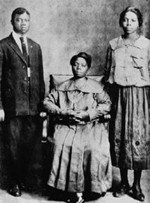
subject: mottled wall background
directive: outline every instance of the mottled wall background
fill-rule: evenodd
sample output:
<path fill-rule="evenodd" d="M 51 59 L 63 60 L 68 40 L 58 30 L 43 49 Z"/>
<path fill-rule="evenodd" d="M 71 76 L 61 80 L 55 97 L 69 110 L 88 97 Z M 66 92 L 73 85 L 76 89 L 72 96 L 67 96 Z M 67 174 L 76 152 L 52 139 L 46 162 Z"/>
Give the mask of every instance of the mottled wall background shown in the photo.
<path fill-rule="evenodd" d="M 121 30 L 118 21 L 120 12 L 126 7 L 130 5 L 137 6 L 142 12 L 144 16 L 144 20 L 143 33 L 150 39 L 150 1 L 146 0 L 0 0 L 0 39 L 9 35 L 12 30 L 12 27 L 10 21 L 10 17 L 13 10 L 17 7 L 26 7 L 31 14 L 31 25 L 29 35 L 32 38 L 40 44 L 43 52 L 44 70 L 46 89 L 48 92 L 49 74 L 53 73 L 70 74 L 71 70 L 69 63 L 70 58 L 75 54 L 81 51 L 85 51 L 92 55 L 93 61 L 90 74 L 98 75 L 102 75 L 105 61 L 106 49 L 109 40 L 121 34 Z M 3 149 L 1 142 L 2 137 L 0 137 L 0 183 L 4 182 L 1 179 L 5 172 L 4 167 L 2 163 L 4 159 L 3 153 Z"/>
<path fill-rule="evenodd" d="M 13 10 L 17 7 L 25 7 L 31 12 L 31 25 L 29 33 L 29 36 L 39 43 L 41 46 L 43 51 L 44 67 L 46 87 L 48 91 L 49 74 L 54 73 L 68 74 L 72 72 L 69 63 L 71 56 L 81 51 L 86 51 L 93 56 L 92 68 L 90 74 L 101 74 L 104 66 L 107 43 L 111 39 L 119 35 L 121 32 L 118 22 L 119 14 L 126 6 L 133 5 L 137 6 L 141 10 L 144 15 L 144 32 L 147 36 L 150 32 L 149 28 L 150 2 L 146 0 L 79 0 L 0 0 L 0 39 L 8 35 L 12 29 L 10 22 L 10 17 Z"/>

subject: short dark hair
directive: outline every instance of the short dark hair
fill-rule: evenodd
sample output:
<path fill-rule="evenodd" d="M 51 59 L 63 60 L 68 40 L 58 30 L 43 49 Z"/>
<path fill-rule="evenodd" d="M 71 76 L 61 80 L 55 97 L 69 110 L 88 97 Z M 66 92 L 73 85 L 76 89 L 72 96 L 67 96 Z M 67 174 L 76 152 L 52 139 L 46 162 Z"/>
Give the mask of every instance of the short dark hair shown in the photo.
<path fill-rule="evenodd" d="M 122 26 L 124 19 L 126 13 L 130 11 L 136 14 L 138 19 L 139 25 L 139 27 L 141 27 L 143 23 L 143 17 L 139 9 L 135 7 L 127 7 L 126 9 L 122 11 L 120 15 L 119 22 L 120 27 L 122 27 Z"/>
<path fill-rule="evenodd" d="M 22 7 L 19 7 L 15 9 L 12 13 L 11 17 L 11 21 L 13 24 L 14 20 L 16 14 L 20 15 L 26 13 L 28 13 L 26 14 L 30 16 L 30 14 L 28 10 Z"/>
<path fill-rule="evenodd" d="M 88 67 L 89 69 L 91 66 L 92 59 L 91 55 L 90 55 L 85 52 L 82 52 L 78 53 L 79 54 L 73 56 L 70 61 L 70 65 L 73 66 L 74 66 L 77 59 L 78 58 L 80 57 L 85 59 Z"/>

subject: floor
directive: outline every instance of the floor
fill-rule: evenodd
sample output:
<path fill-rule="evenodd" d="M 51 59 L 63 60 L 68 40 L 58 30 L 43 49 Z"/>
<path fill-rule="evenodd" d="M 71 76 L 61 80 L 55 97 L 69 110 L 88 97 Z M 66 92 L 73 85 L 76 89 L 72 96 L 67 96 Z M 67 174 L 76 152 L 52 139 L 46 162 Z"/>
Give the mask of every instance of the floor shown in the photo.
<path fill-rule="evenodd" d="M 44 196 L 46 197 L 39 196 L 41 195 L 33 194 L 23 193 L 21 197 L 14 197 L 10 195 L 4 190 L 0 190 L 0 203 L 49 203 L 57 203 L 57 201 L 52 201 L 48 200 L 48 197 Z M 120 198 L 117 198 L 113 197 L 111 192 L 107 192 L 107 193 L 105 196 L 98 199 L 94 201 L 90 201 L 89 203 L 138 203 L 140 202 L 127 195 L 124 196 Z M 143 171 L 141 183 L 142 188 L 145 195 L 145 199 L 144 203 L 150 203 L 150 170 L 146 170 L 148 171 Z M 119 170 L 115 168 L 113 168 L 113 174 L 114 180 L 115 182 L 119 181 Z M 132 171 L 129 171 L 129 177 L 130 183 L 131 185 L 133 180 L 132 175 Z"/>

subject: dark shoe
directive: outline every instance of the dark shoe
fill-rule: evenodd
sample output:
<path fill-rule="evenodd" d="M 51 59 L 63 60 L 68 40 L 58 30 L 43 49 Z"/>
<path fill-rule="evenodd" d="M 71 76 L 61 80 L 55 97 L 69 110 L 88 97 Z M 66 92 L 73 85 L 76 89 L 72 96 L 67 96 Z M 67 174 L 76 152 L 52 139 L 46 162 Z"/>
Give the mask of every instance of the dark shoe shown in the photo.
<path fill-rule="evenodd" d="M 128 194 L 131 188 L 130 188 L 129 184 L 121 184 L 120 188 L 116 191 L 114 191 L 113 196 L 116 197 L 121 197 L 126 194 Z"/>
<path fill-rule="evenodd" d="M 20 185 L 20 189 L 22 190 L 26 190 L 26 184 L 23 182 L 21 182 Z"/>
<path fill-rule="evenodd" d="M 101 197 L 104 197 L 106 194 L 106 192 L 102 192 Z"/>
<path fill-rule="evenodd" d="M 9 195 L 10 194 L 16 197 L 17 197 L 21 196 L 22 192 L 21 194 L 21 190 L 18 184 L 15 185 L 9 189 L 8 193 L 9 191 Z"/>
<path fill-rule="evenodd" d="M 31 192 L 32 190 L 30 186 L 24 182 L 21 182 L 19 185 L 21 190 L 27 192 Z"/>
<path fill-rule="evenodd" d="M 133 194 L 133 198 L 136 198 L 134 199 L 141 201 L 142 203 L 145 199 L 145 196 L 142 191 L 140 187 L 139 191 L 134 187 L 132 187 Z"/>

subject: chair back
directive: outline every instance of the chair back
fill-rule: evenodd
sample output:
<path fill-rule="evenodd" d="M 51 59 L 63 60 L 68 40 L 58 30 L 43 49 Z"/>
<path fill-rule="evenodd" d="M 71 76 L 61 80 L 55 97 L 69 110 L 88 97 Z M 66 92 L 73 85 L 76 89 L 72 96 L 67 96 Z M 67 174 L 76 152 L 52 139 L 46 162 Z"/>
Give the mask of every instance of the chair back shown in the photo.
<path fill-rule="evenodd" d="M 73 75 L 69 75 L 55 74 L 50 74 L 49 79 L 49 91 L 50 93 L 52 89 L 55 88 L 62 83 L 67 80 L 71 78 L 72 76 L 73 78 Z M 104 76 L 86 76 L 89 78 L 93 79 L 97 81 L 101 84 L 102 84 L 101 81 L 103 77 Z"/>

